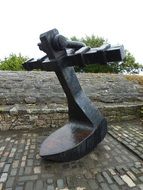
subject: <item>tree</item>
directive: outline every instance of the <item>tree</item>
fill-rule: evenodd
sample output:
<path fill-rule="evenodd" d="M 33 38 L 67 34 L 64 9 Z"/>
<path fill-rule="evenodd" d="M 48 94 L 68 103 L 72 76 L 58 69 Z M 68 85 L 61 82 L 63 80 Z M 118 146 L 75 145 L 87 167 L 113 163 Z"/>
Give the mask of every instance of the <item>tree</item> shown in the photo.
<path fill-rule="evenodd" d="M 142 68 L 143 70 L 143 66 L 136 62 L 134 57 L 129 51 L 125 51 L 126 56 L 122 63 L 116 62 L 112 64 L 102 65 L 90 65 L 86 66 L 83 68 L 82 69 L 78 67 L 75 68 L 76 71 L 92 72 L 99 73 L 97 72 L 108 73 L 106 72 L 115 73 L 124 73 L 122 72 L 131 73 L 138 73 Z M 71 40 L 80 41 L 84 43 L 88 46 L 93 47 L 98 47 L 102 45 L 104 44 L 102 43 L 107 43 L 108 41 L 101 37 L 96 36 L 92 35 L 91 37 L 89 36 L 87 36 L 84 38 L 79 39 L 75 37 L 75 36 L 71 38 Z"/>
<path fill-rule="evenodd" d="M 15 54 L 10 54 L 10 56 L 6 58 L 2 61 L 0 59 L 0 70 L 8 70 L 15 71 L 24 70 L 23 66 L 21 65 L 29 58 L 22 56 L 20 53 L 18 56 Z"/>
<path fill-rule="evenodd" d="M 126 51 L 126 55 L 124 60 L 122 64 L 120 66 L 120 72 L 125 72 L 134 74 L 132 73 L 139 73 L 139 71 L 143 69 L 143 65 L 140 64 L 136 62 L 136 61 L 133 55 L 128 51 Z"/>
<path fill-rule="evenodd" d="M 101 47 L 99 46 L 104 45 L 102 44 L 108 41 L 102 38 L 103 37 L 98 37 L 97 35 L 97 37 L 94 35 L 90 36 L 92 37 L 87 36 L 84 38 L 79 39 L 75 37 L 75 36 L 71 38 L 71 40 L 78 41 L 80 41 L 86 44 L 86 45 L 92 47 L 90 48 L 97 47 Z"/>

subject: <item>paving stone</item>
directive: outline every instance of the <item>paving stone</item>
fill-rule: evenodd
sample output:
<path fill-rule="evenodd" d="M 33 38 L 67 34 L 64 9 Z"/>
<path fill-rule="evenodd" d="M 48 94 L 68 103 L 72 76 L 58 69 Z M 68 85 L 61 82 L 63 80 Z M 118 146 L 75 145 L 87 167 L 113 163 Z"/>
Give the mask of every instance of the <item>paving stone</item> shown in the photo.
<path fill-rule="evenodd" d="M 17 160 L 13 162 L 12 167 L 13 168 L 17 168 L 19 164 L 19 160 Z"/>
<path fill-rule="evenodd" d="M 36 166 L 38 167 L 34 167 L 34 173 L 36 174 L 40 174 L 41 172 L 41 167 L 39 166 L 40 167 Z"/>
<path fill-rule="evenodd" d="M 25 182 L 18 182 L 17 185 L 20 186 L 24 186 Z"/>
<path fill-rule="evenodd" d="M 98 184 L 95 182 L 95 179 L 89 179 L 88 182 L 89 186 L 91 190 L 94 190 L 99 188 Z"/>
<path fill-rule="evenodd" d="M 38 178 L 38 176 L 36 175 L 31 175 L 29 176 L 23 176 L 19 177 L 19 181 L 24 181 L 37 180 Z"/>
<path fill-rule="evenodd" d="M 139 177 L 139 179 L 142 183 L 143 182 L 143 175 Z"/>
<path fill-rule="evenodd" d="M 36 159 L 39 160 L 41 158 L 39 154 L 36 154 Z"/>
<path fill-rule="evenodd" d="M 127 171 L 127 175 L 134 181 L 137 181 L 137 179 L 134 174 L 130 171 Z"/>
<path fill-rule="evenodd" d="M 118 174 L 118 175 L 122 175 L 126 173 L 125 172 L 123 168 L 122 169 L 122 165 L 118 166 L 115 167 L 117 168 L 115 168 Z"/>
<path fill-rule="evenodd" d="M 110 189 L 115 190 L 120 190 L 118 186 L 115 184 L 111 184 L 110 187 Z"/>
<path fill-rule="evenodd" d="M 3 183 L 0 183 L 0 190 L 3 190 Z"/>
<path fill-rule="evenodd" d="M 35 166 L 40 166 L 41 162 L 40 164 L 40 160 L 35 160 L 34 165 Z"/>
<path fill-rule="evenodd" d="M 0 151 L 3 151 L 5 148 L 5 146 L 1 146 L 3 147 L 0 147 Z"/>
<path fill-rule="evenodd" d="M 33 160 L 29 159 L 27 161 L 27 166 L 33 166 Z"/>
<path fill-rule="evenodd" d="M 15 158 L 15 160 L 19 160 L 21 158 L 21 154 L 20 153 L 16 153 Z"/>
<path fill-rule="evenodd" d="M 28 155 L 28 151 L 26 149 L 23 154 L 25 156 L 27 156 Z"/>
<path fill-rule="evenodd" d="M 22 161 L 21 163 L 21 167 L 25 167 L 26 163 L 26 161 Z"/>
<path fill-rule="evenodd" d="M 23 149 L 18 149 L 17 153 L 18 152 L 19 153 L 23 152 Z"/>
<path fill-rule="evenodd" d="M 133 167 L 131 167 L 131 171 L 132 170 L 134 174 L 139 174 L 140 172 L 137 168 Z"/>
<path fill-rule="evenodd" d="M 6 183 L 6 188 L 11 188 L 13 186 L 15 178 L 13 177 L 9 177 Z"/>
<path fill-rule="evenodd" d="M 35 182 L 35 186 L 34 190 L 43 190 L 43 184 L 44 186 L 43 181 L 39 180 L 38 180 Z"/>
<path fill-rule="evenodd" d="M 12 148 L 11 151 L 11 152 L 15 153 L 13 152 L 16 152 L 17 149 L 16 148 Z"/>
<path fill-rule="evenodd" d="M 141 168 L 142 166 L 141 167 L 141 162 L 135 162 L 135 167 L 137 168 Z"/>
<path fill-rule="evenodd" d="M 5 162 L 0 162 L 0 168 L 2 168 L 4 166 Z"/>
<path fill-rule="evenodd" d="M 10 167 L 10 164 L 5 164 L 5 166 L 3 170 L 4 173 L 8 172 Z"/>
<path fill-rule="evenodd" d="M 99 183 L 104 182 L 104 180 L 102 176 L 100 175 L 102 174 L 98 174 L 97 173 L 96 178 Z"/>
<path fill-rule="evenodd" d="M 97 156 L 93 153 L 90 153 L 90 155 L 91 159 L 96 160 L 98 160 Z"/>
<path fill-rule="evenodd" d="M 140 168 L 141 173 L 143 173 L 143 168 Z"/>
<path fill-rule="evenodd" d="M 48 185 L 47 188 L 47 190 L 55 190 L 54 185 Z"/>
<path fill-rule="evenodd" d="M 122 179 L 117 175 L 114 175 L 113 178 L 116 182 L 118 185 L 124 185 L 124 183 Z"/>
<path fill-rule="evenodd" d="M 1 162 L 5 162 L 7 158 L 8 157 L 2 157 L 1 160 Z"/>
<path fill-rule="evenodd" d="M 86 179 L 88 179 L 92 178 L 92 175 L 90 171 L 86 170 L 85 169 L 83 173 Z"/>
<path fill-rule="evenodd" d="M 89 189 L 89 185 L 86 178 L 85 179 L 83 175 L 81 176 L 77 175 L 79 176 L 76 176 L 76 177 L 75 181 L 76 179 L 75 187 L 80 186 L 78 187 L 82 186 L 80 187 L 86 187 L 84 188 Z M 91 180 L 91 179 L 90 178 L 90 180 Z"/>
<path fill-rule="evenodd" d="M 143 190 L 143 184 L 138 184 L 138 187 L 141 189 L 139 190 Z"/>
<path fill-rule="evenodd" d="M 33 159 L 34 155 L 34 153 L 30 153 L 29 155 L 28 153 L 28 158 L 31 159 Z"/>
<path fill-rule="evenodd" d="M 12 164 L 13 160 L 13 158 L 9 158 L 7 161 L 7 163 Z"/>
<path fill-rule="evenodd" d="M 111 168 L 108 169 L 109 171 L 112 175 L 116 175 L 116 172 Z"/>
<path fill-rule="evenodd" d="M 64 180 L 62 179 L 57 179 L 57 187 L 61 189 L 64 188 Z"/>
<path fill-rule="evenodd" d="M 32 173 L 32 167 L 26 167 L 24 173 L 25 174 L 27 174 L 28 175 Z"/>
<path fill-rule="evenodd" d="M 133 190 L 140 190 L 140 188 L 136 186 L 137 187 L 130 188 Z"/>
<path fill-rule="evenodd" d="M 73 189 L 76 187 L 75 182 L 75 178 L 72 176 L 67 176 L 66 179 L 68 187 L 68 188 Z"/>
<path fill-rule="evenodd" d="M 12 176 L 16 176 L 17 172 L 17 168 L 15 168 L 11 170 L 10 175 Z"/>
<path fill-rule="evenodd" d="M 108 151 L 112 150 L 111 149 L 110 146 L 106 145 L 103 147 Z"/>
<path fill-rule="evenodd" d="M 135 184 L 130 177 L 126 175 L 122 175 L 121 177 L 125 183 L 127 183 L 129 187 L 135 187 L 136 185 Z"/>
<path fill-rule="evenodd" d="M 3 182 L 5 182 L 7 179 L 8 174 L 6 173 L 2 173 L 0 179 L 0 183 Z"/>
<path fill-rule="evenodd" d="M 130 159 L 131 159 L 136 162 L 138 159 L 134 156 L 130 155 Z"/>
<path fill-rule="evenodd" d="M 41 175 L 42 180 L 43 179 L 54 178 L 55 175 L 50 173 L 44 173 L 42 174 Z"/>
<path fill-rule="evenodd" d="M 103 190 L 110 190 L 109 186 L 105 183 L 101 183 L 100 185 Z"/>
<path fill-rule="evenodd" d="M 8 153 L 6 148 L 6 151 L 3 152 L 3 156 L 6 157 L 9 155 L 9 151 Z"/>
<path fill-rule="evenodd" d="M 23 156 L 22 159 L 22 161 L 26 161 L 27 157 L 25 156 Z"/>
<path fill-rule="evenodd" d="M 24 168 L 22 166 L 19 170 L 18 176 L 19 175 L 23 175 L 24 173 Z"/>
<path fill-rule="evenodd" d="M 9 158 L 13 158 L 15 154 L 16 153 L 10 153 Z"/>
<path fill-rule="evenodd" d="M 34 186 L 33 182 L 27 182 L 25 186 L 25 190 L 33 190 L 33 184 Z"/>
<path fill-rule="evenodd" d="M 113 182 L 111 178 L 110 177 L 107 172 L 102 172 L 102 174 L 109 184 L 112 184 Z"/>
<path fill-rule="evenodd" d="M 53 179 L 49 178 L 48 180 L 47 178 L 47 183 L 49 184 L 53 184 Z"/>
<path fill-rule="evenodd" d="M 21 186 L 18 186 L 14 189 L 17 190 L 22 190 L 25 189 Z M 40 190 L 40 189 L 39 188 L 39 190 Z"/>
<path fill-rule="evenodd" d="M 128 161 L 128 158 L 125 156 L 123 155 L 121 156 L 123 160 Z"/>

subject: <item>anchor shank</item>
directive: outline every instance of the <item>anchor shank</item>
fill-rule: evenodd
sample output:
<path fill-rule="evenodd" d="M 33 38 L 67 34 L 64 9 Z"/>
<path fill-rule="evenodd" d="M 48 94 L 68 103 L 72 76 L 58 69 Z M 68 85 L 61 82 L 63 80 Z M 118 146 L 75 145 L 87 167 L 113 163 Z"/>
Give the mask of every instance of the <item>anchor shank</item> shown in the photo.
<path fill-rule="evenodd" d="M 95 126 L 98 126 L 101 121 L 103 118 L 103 117 L 100 112 L 85 94 L 80 85 L 78 79 L 76 75 L 73 67 L 59 67 L 61 68 L 57 69 L 56 74 L 66 95 L 68 104 L 69 111 L 68 112 L 70 121 L 71 120 L 76 120 L 84 122 L 87 122 Z"/>

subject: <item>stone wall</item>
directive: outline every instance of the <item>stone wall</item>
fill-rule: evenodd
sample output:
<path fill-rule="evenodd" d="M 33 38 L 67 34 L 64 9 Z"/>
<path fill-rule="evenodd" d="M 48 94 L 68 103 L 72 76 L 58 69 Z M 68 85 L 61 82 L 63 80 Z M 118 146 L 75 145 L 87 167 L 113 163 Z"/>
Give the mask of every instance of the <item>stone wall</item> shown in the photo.
<path fill-rule="evenodd" d="M 57 127 L 63 125 L 68 119 L 66 99 L 65 95 L 61 87 L 57 78 L 54 73 L 48 72 L 8 72 L 0 71 L 0 130 L 28 128 L 32 129 L 36 127 Z M 77 75 L 82 87 L 87 95 L 97 106 L 101 110 L 108 120 L 109 122 L 134 119 L 143 117 L 141 110 L 143 106 L 143 87 L 136 83 L 127 80 L 123 75 L 107 74 L 85 74 L 82 73 Z"/>
<path fill-rule="evenodd" d="M 50 72 L 4 72 L 0 71 L 0 105 L 27 104 L 41 104 L 58 103 L 62 104 L 66 102 L 66 99 L 62 89 L 57 78 L 54 73 Z M 86 93 L 92 100 L 97 102 L 112 103 L 132 102 L 135 101 L 143 101 L 143 87 L 139 85 L 129 81 L 125 79 L 123 75 L 105 74 L 85 74 L 81 73 L 83 74 L 78 74 L 79 82 L 80 80 L 81 85 Z"/>

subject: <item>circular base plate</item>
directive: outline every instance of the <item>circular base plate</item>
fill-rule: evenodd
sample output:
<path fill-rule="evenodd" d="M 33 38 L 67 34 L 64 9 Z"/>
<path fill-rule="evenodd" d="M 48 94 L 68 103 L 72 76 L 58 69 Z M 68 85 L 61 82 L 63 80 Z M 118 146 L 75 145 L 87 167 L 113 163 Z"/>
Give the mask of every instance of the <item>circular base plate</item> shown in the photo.
<path fill-rule="evenodd" d="M 40 156 L 46 159 L 56 161 L 66 161 L 75 160 L 80 158 L 85 155 L 96 147 L 96 146 L 104 137 L 107 131 L 107 127 L 106 123 L 102 122 L 102 125 L 98 126 L 97 128 L 95 127 L 90 127 L 84 124 L 83 124 L 71 122 L 64 126 L 53 133 L 45 139 L 41 146 L 40 152 Z"/>

